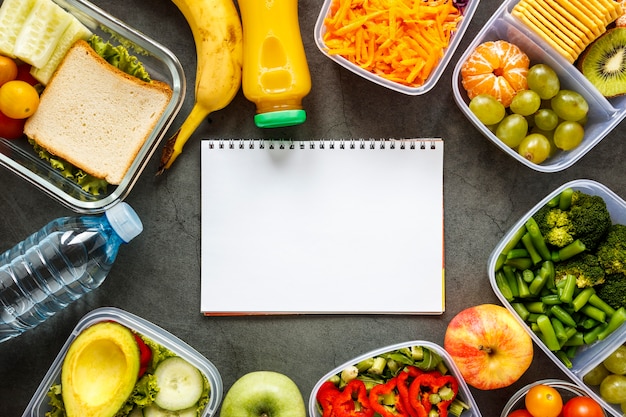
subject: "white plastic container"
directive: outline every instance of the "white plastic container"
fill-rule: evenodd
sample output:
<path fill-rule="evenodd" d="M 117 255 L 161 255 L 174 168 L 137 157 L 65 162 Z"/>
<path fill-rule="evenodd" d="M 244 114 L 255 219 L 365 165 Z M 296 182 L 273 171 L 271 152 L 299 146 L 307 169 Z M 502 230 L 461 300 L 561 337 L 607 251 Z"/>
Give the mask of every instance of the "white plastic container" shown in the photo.
<path fill-rule="evenodd" d="M 506 417 L 515 410 L 525 408 L 524 398 L 531 388 L 537 385 L 546 385 L 556 389 L 561 396 L 564 404 L 568 400 L 577 396 L 584 396 L 589 397 L 588 393 L 580 387 L 572 383 L 557 379 L 546 379 L 537 381 L 536 381 L 525 386 L 516 392 L 509 400 L 503 409 L 500 417 Z"/>
<path fill-rule="evenodd" d="M 366 353 L 346 362 L 330 371 L 317 382 L 312 391 L 309 398 L 309 417 L 322 417 L 319 411 L 316 398 L 321 385 L 334 375 L 339 373 L 348 366 L 356 364 L 363 360 L 389 352 L 408 347 L 415 346 L 421 346 L 427 348 L 441 356 L 451 375 L 455 377 L 458 382 L 459 390 L 457 396 L 463 401 L 471 407 L 462 413 L 461 417 L 482 417 L 475 401 L 472 396 L 470 391 L 459 370 L 449 355 L 443 348 L 438 345 L 428 341 L 418 340 L 414 340 L 384 347 Z"/>
<path fill-rule="evenodd" d="M 44 377 L 28 405 L 22 417 L 44 417 L 46 412 L 50 410 L 47 393 L 52 385 L 60 382 L 60 374 L 63 361 L 66 353 L 74 339 L 84 330 L 90 326 L 102 321 L 115 321 L 165 347 L 187 361 L 200 370 L 206 377 L 210 385 L 209 401 L 200 417 L 210 417 L 215 415 L 221 402 L 223 394 L 223 383 L 217 368 L 197 351 L 178 338 L 150 322 L 123 310 L 109 307 L 104 307 L 92 311 L 86 315 L 79 321 Z"/>
<path fill-rule="evenodd" d="M 455 100 L 459 108 L 479 131 L 504 152 L 531 169 L 542 172 L 557 172 L 568 168 L 581 158 L 602 140 L 626 115 L 626 96 L 607 99 L 589 82 L 577 68 L 560 55 L 519 20 L 510 13 L 519 0 L 509 0 L 502 4 L 477 35 L 458 61 L 453 72 L 452 83 Z M 469 98 L 461 83 L 461 67 L 478 45 L 487 41 L 494 41 L 500 39 L 514 43 L 530 57 L 531 65 L 544 62 L 554 69 L 561 81 L 561 88 L 574 90 L 582 94 L 589 104 L 588 121 L 585 126 L 585 135 L 581 144 L 571 151 L 562 151 L 540 164 L 530 162 L 500 140 L 469 110 Z"/>
<path fill-rule="evenodd" d="M 144 65 L 151 78 L 165 82 L 172 88 L 173 94 L 162 116 L 157 122 L 153 131 L 147 139 L 119 185 L 109 185 L 107 194 L 95 196 L 84 191 L 73 182 L 65 178 L 47 162 L 38 157 L 26 139 L 8 140 L 0 137 L 0 164 L 32 184 L 51 197 L 74 211 L 82 213 L 100 213 L 122 200 L 128 195 L 171 124 L 183 103 L 186 82 L 182 66 L 174 54 L 163 46 L 85 0 L 53 0 L 60 6 L 72 14 L 93 32 L 104 40 L 118 46 L 121 39 L 131 55 L 136 55 Z"/>
<path fill-rule="evenodd" d="M 341 56 L 328 54 L 323 38 L 326 31 L 324 20 L 329 14 L 333 0 L 325 0 L 323 4 L 314 29 L 314 36 L 316 44 L 321 52 L 330 59 L 338 64 L 370 81 L 395 91 L 408 95 L 421 95 L 426 93 L 434 87 L 442 75 L 446 68 L 461 40 L 479 4 L 479 0 L 469 0 L 463 11 L 463 18 L 456 31 L 453 35 L 448 46 L 445 50 L 444 54 L 424 84 L 418 87 L 410 87 L 384 78 L 358 66 Z"/>
<path fill-rule="evenodd" d="M 621 344 L 626 342 L 626 325 L 622 325 L 605 339 L 597 341 L 592 344 L 580 347 L 572 360 L 572 368 L 568 369 L 557 357 L 540 339 L 520 317 L 499 290 L 495 280 L 495 267 L 498 257 L 517 230 L 523 226 L 529 218 L 549 201 L 567 188 L 581 191 L 587 194 L 601 196 L 605 201 L 613 223 L 626 224 L 626 202 L 616 194 L 605 186 L 592 180 L 581 179 L 568 182 L 557 188 L 538 203 L 513 225 L 491 253 L 488 263 L 488 272 L 491 285 L 496 295 L 502 303 L 524 327 L 535 343 L 560 369 L 612 414 L 617 417 L 621 417 L 622 413 L 617 406 L 606 403 L 599 395 L 598 391 L 584 384 L 582 380 L 583 376 L 604 359 Z"/>

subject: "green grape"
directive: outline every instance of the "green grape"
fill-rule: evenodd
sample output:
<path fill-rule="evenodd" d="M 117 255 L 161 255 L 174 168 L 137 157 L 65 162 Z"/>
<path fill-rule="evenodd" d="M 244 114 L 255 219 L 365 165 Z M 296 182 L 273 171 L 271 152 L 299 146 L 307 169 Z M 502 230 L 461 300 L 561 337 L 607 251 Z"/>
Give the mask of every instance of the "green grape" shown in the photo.
<path fill-rule="evenodd" d="M 505 106 L 492 96 L 485 94 L 481 94 L 474 97 L 469 103 L 469 107 L 473 114 L 485 125 L 493 125 L 499 123 L 504 118 L 506 111 Z"/>
<path fill-rule="evenodd" d="M 530 90 L 523 90 L 518 92 L 514 97 L 509 107 L 512 112 L 518 114 L 525 116 L 531 115 L 536 112 L 539 108 L 541 104 L 541 99 L 539 95 L 534 91 Z"/>
<path fill-rule="evenodd" d="M 589 108 L 588 104 L 582 95 L 577 92 L 570 90 L 560 90 L 551 100 L 551 107 L 561 119 L 572 121 L 577 121 L 585 118 L 588 112 Z"/>
<path fill-rule="evenodd" d="M 620 404 L 626 401 L 626 376 L 620 375 L 610 375 L 605 377 L 600 385 L 600 394 L 603 399 L 609 403 L 614 404 Z"/>
<path fill-rule="evenodd" d="M 603 362 L 603 364 L 610 373 L 622 375 L 626 374 L 626 346 L 620 345 L 617 349 L 608 356 Z"/>
<path fill-rule="evenodd" d="M 572 121 L 563 121 L 555 128 L 553 137 L 555 145 L 560 149 L 568 151 L 575 148 L 582 142 L 584 135 L 584 129 L 578 122 Z"/>
<path fill-rule="evenodd" d="M 610 374 L 610 373 L 602 363 L 600 363 L 590 371 L 583 377 L 583 382 L 588 385 L 595 386 L 600 385 L 604 378 Z"/>
<path fill-rule="evenodd" d="M 546 160 L 550 156 L 551 150 L 551 146 L 549 140 L 544 135 L 537 133 L 531 133 L 522 140 L 518 148 L 518 153 L 523 157 L 533 163 L 539 164 Z"/>
<path fill-rule="evenodd" d="M 534 127 L 535 128 L 531 129 L 530 133 L 538 133 L 546 137 L 548 140 L 550 144 L 550 152 L 549 157 L 551 157 L 555 155 L 559 150 L 555 145 L 553 136 L 554 134 L 554 130 L 547 131 Z"/>
<path fill-rule="evenodd" d="M 529 70 L 527 76 L 528 88 L 538 93 L 541 98 L 545 100 L 550 99 L 558 93 L 560 89 L 560 81 L 558 76 L 552 68 L 545 64 L 535 64 Z"/>
<path fill-rule="evenodd" d="M 541 108 L 534 114 L 534 122 L 535 126 L 542 130 L 550 131 L 556 128 L 558 124 L 559 120 L 558 116 L 552 109 L 546 108 Z"/>
<path fill-rule="evenodd" d="M 527 134 L 528 130 L 528 124 L 526 119 L 524 116 L 517 114 L 509 114 L 498 124 L 495 135 L 508 146 L 512 148 L 516 148 Z"/>

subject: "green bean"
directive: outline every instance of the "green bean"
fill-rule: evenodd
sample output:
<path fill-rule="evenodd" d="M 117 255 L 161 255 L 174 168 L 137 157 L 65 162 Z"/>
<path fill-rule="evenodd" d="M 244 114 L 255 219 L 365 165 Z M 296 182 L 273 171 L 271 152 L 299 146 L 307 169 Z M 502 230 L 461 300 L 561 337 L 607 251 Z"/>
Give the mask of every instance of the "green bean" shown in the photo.
<path fill-rule="evenodd" d="M 562 322 L 553 316 L 550 320 L 550 321 L 554 330 L 555 335 L 560 345 L 564 343 L 568 338 L 568 335 Z"/>
<path fill-rule="evenodd" d="M 547 246 L 544 238 L 535 219 L 531 217 L 525 223 L 527 230 L 530 235 L 533 244 L 536 249 L 544 260 L 552 260 L 550 251 Z"/>
<path fill-rule="evenodd" d="M 526 250 L 529 256 L 535 265 L 539 263 L 543 259 L 535 247 L 532 242 L 532 238 L 528 232 L 526 232 L 521 239 L 522 243 Z"/>
<path fill-rule="evenodd" d="M 590 344 L 598 340 L 598 336 L 604 329 L 608 325 L 604 324 L 600 324 L 584 334 L 583 339 L 585 343 L 586 344 Z"/>
<path fill-rule="evenodd" d="M 588 302 L 590 298 L 595 292 L 595 291 L 592 287 L 588 287 L 579 292 L 571 302 L 574 311 L 578 311 Z"/>
<path fill-rule="evenodd" d="M 545 304 L 540 301 L 532 301 L 525 303 L 525 305 L 529 312 L 534 313 L 543 314 L 547 314 L 548 310 Z"/>
<path fill-rule="evenodd" d="M 517 284 L 519 296 L 520 298 L 525 299 L 531 296 L 531 294 L 528 286 L 526 281 L 520 276 L 516 275 L 517 280 Z"/>
<path fill-rule="evenodd" d="M 547 305 L 550 305 L 561 304 L 562 302 L 558 294 L 554 294 L 550 293 L 550 294 L 542 296 L 540 301 Z"/>
<path fill-rule="evenodd" d="M 568 354 L 565 352 L 560 350 L 556 352 L 555 353 L 555 354 L 563 363 L 566 367 L 567 368 L 572 368 L 573 365 L 570 359 Z"/>
<path fill-rule="evenodd" d="M 626 322 L 626 309 L 623 307 L 621 307 L 615 311 L 615 312 L 610 318 L 608 323 L 598 335 L 598 339 L 602 340 L 605 338 L 624 323 Z"/>
<path fill-rule="evenodd" d="M 527 232 L 525 227 L 522 226 L 514 233 L 510 240 L 506 243 L 496 261 L 495 269 L 497 270 L 500 269 L 506 259 L 506 256 L 509 251 L 516 247 L 525 233 Z"/>
<path fill-rule="evenodd" d="M 552 262 L 548 261 L 544 261 L 536 276 L 530 284 L 529 289 L 532 295 L 538 295 L 546 284 L 550 279 L 554 280 L 554 270 Z"/>
<path fill-rule="evenodd" d="M 499 290 L 502 295 L 507 301 L 512 302 L 515 298 L 503 271 L 500 270 L 496 272 L 495 277 L 496 284 Z"/>
<path fill-rule="evenodd" d="M 522 248 L 514 248 L 507 253 L 507 260 L 517 258 L 527 258 L 529 257 L 529 253 L 526 249 Z"/>
<path fill-rule="evenodd" d="M 583 252 L 586 248 L 585 244 L 578 239 L 571 243 L 564 247 L 563 247 L 556 251 L 552 252 L 551 257 L 552 261 L 557 262 L 565 261 L 570 258 Z"/>
<path fill-rule="evenodd" d="M 526 283 L 531 283 L 533 280 L 535 276 L 532 270 L 528 269 L 526 269 L 522 271 L 523 278 Z"/>
<path fill-rule="evenodd" d="M 560 305 L 554 305 L 550 307 L 550 313 L 555 317 L 559 319 L 563 324 L 567 326 L 576 327 L 576 322 L 568 312 Z"/>
<path fill-rule="evenodd" d="M 576 277 L 571 274 L 567 274 L 565 278 L 565 283 L 559 295 L 560 300 L 564 303 L 571 303 L 573 299 L 574 292 L 577 287 L 576 284 Z"/>
<path fill-rule="evenodd" d="M 589 317 L 599 322 L 605 322 L 606 320 L 606 313 L 598 308 L 597 308 L 592 305 L 588 303 L 580 309 L 580 312 Z"/>
<path fill-rule="evenodd" d="M 519 302 L 514 302 L 510 304 L 512 307 L 520 317 L 520 318 L 525 321 L 529 318 L 530 313 L 523 303 Z"/>
<path fill-rule="evenodd" d="M 537 319 L 537 324 L 543 336 L 545 343 L 549 350 L 554 351 L 559 351 L 561 346 L 556 336 L 555 329 L 554 329 L 549 317 L 546 315 L 540 315 Z"/>
<path fill-rule="evenodd" d="M 589 305 L 590 304 L 606 313 L 606 315 L 610 317 L 617 311 L 603 300 L 594 292 L 595 293 L 590 296 L 589 300 Z"/>
<path fill-rule="evenodd" d="M 572 336 L 567 339 L 563 345 L 564 346 L 582 346 L 584 343 L 583 336 L 583 332 L 579 331 L 576 331 L 574 328 L 575 332 Z M 573 328 L 569 328 L 567 329 L 571 329 Z"/>
<path fill-rule="evenodd" d="M 505 264 L 502 268 L 502 270 L 510 288 L 512 295 L 514 298 L 519 296 L 519 292 L 518 288 L 517 281 L 515 274 L 515 270 L 510 266 Z"/>
<path fill-rule="evenodd" d="M 569 187 L 565 189 L 560 193 L 558 206 L 560 210 L 567 210 L 570 208 L 574 191 L 573 189 Z"/>
<path fill-rule="evenodd" d="M 532 260 L 528 257 L 523 257 L 519 258 L 515 258 L 507 259 L 504 262 L 505 265 L 509 265 L 517 269 L 522 270 L 527 269 L 533 266 Z"/>
<path fill-rule="evenodd" d="M 586 330 L 589 330 L 601 323 L 600 322 L 590 317 L 587 317 L 579 323 L 579 326 Z"/>

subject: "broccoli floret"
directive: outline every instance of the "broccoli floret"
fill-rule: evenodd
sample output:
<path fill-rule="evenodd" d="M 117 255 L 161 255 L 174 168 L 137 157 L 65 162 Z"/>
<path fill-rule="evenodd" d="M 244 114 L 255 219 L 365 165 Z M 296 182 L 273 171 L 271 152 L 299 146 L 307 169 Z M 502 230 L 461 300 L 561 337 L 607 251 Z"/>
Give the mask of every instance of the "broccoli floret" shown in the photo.
<path fill-rule="evenodd" d="M 611 226 L 604 240 L 599 245 L 596 252 L 600 263 L 607 274 L 614 274 L 618 273 L 622 274 L 626 274 L 626 225 L 616 224 Z"/>
<path fill-rule="evenodd" d="M 556 263 L 555 266 L 555 281 L 557 282 L 565 278 L 568 274 L 576 276 L 576 281 L 577 287 L 582 288 L 598 285 L 605 281 L 605 274 L 604 270 L 601 266 L 597 257 L 590 253 L 583 253 L 579 255 L 562 262 Z"/>
<path fill-rule="evenodd" d="M 626 275 L 620 273 L 618 274 L 607 274 L 604 283 L 597 286 L 595 289 L 597 296 L 616 310 L 622 307 L 626 307 Z"/>
<path fill-rule="evenodd" d="M 594 250 L 606 234 L 612 223 L 610 214 L 602 197 L 587 194 L 577 190 L 571 193 L 571 202 L 565 207 L 551 206 L 547 205 L 541 208 L 533 215 L 547 243 L 558 248 L 564 247 L 578 239 L 583 243 L 588 250 Z"/>
<path fill-rule="evenodd" d="M 589 250 L 594 250 L 604 238 L 612 225 L 611 217 L 603 198 L 599 196 L 586 194 L 580 191 L 575 191 L 572 196 L 572 202 L 569 211 L 569 216 L 572 225 L 571 232 L 575 239 L 580 239 Z"/>

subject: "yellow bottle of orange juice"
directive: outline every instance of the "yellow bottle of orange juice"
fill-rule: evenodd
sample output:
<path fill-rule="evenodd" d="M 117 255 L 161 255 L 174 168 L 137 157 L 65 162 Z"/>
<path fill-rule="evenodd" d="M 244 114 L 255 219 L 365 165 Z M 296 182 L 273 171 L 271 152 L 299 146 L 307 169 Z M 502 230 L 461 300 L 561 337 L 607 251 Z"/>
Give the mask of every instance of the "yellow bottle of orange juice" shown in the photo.
<path fill-rule="evenodd" d="M 297 0 L 238 0 L 243 30 L 243 64 L 242 87 L 245 97 L 256 105 L 255 125 L 262 128 L 280 127 L 300 124 L 306 120 L 306 113 L 302 106 L 302 100 L 309 92 L 311 88 L 310 74 L 299 27 Z"/>

